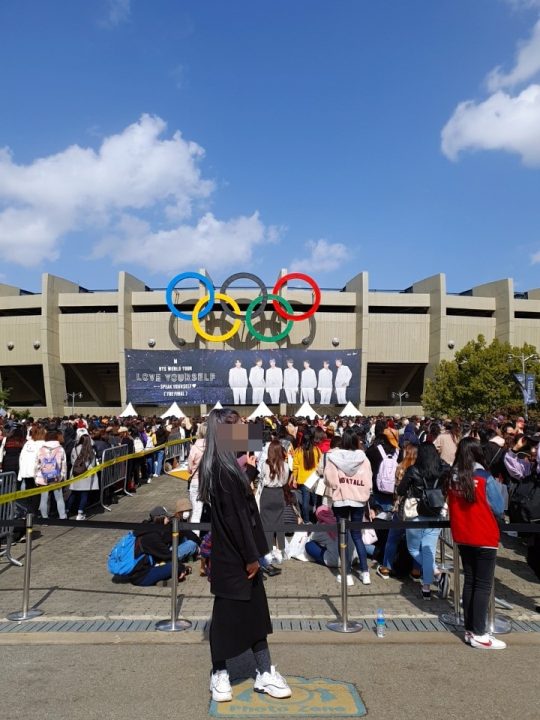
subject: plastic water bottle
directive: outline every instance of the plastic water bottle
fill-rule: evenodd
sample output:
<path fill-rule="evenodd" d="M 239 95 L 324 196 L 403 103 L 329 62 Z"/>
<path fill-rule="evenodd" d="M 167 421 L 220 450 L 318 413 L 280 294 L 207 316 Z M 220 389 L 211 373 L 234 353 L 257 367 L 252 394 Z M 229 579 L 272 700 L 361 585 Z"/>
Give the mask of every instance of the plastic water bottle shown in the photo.
<path fill-rule="evenodd" d="M 377 611 L 376 624 L 376 633 L 378 638 L 381 638 L 385 636 L 385 632 L 386 624 L 383 609 L 379 608 Z"/>

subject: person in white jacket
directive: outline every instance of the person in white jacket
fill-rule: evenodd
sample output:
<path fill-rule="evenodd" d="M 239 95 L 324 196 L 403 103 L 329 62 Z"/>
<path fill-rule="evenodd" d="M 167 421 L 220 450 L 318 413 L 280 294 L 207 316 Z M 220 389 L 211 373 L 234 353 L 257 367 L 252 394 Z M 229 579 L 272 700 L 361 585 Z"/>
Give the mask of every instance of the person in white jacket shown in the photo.
<path fill-rule="evenodd" d="M 190 475 L 189 497 L 192 507 L 190 522 L 195 523 L 199 523 L 202 515 L 203 507 L 203 503 L 198 499 L 199 493 L 199 467 L 205 448 L 206 443 L 205 439 L 206 435 L 207 425 L 204 421 L 199 426 L 197 430 L 197 438 L 190 450 L 187 462 Z M 200 531 L 194 531 L 198 536 Z"/>
<path fill-rule="evenodd" d="M 296 404 L 299 384 L 299 372 L 294 366 L 294 361 L 291 359 L 287 359 L 287 367 L 284 371 L 284 387 L 287 403 Z"/>
<path fill-rule="evenodd" d="M 246 395 L 248 383 L 248 378 L 246 369 L 242 367 L 242 362 L 238 358 L 235 362 L 235 366 L 229 370 L 229 386 L 231 387 L 233 394 L 233 404 L 239 404 L 246 405 Z"/>
<path fill-rule="evenodd" d="M 352 373 L 349 367 L 343 364 L 341 359 L 337 358 L 335 362 L 337 369 L 335 379 L 335 386 L 338 404 L 347 404 L 346 391 L 352 377 Z"/>
<path fill-rule="evenodd" d="M 19 456 L 19 465 L 18 480 L 21 490 L 27 489 L 28 490 L 36 487 L 35 479 L 37 459 L 40 448 L 45 444 L 46 431 L 44 427 L 36 424 L 29 428 L 29 438 L 24 445 Z M 36 514 L 38 510 L 40 502 L 40 495 L 35 495 L 28 498 L 26 502 L 27 511 Z"/>
<path fill-rule="evenodd" d="M 82 427 L 77 430 L 76 443 L 71 453 L 71 477 L 75 476 L 92 468 L 96 467 L 96 456 L 92 441 L 86 428 Z M 86 519 L 85 511 L 88 500 L 88 495 L 90 491 L 99 489 L 98 477 L 97 474 L 93 474 L 69 486 L 72 492 L 67 507 L 69 512 L 77 503 L 77 513 L 76 520 L 81 521 Z M 81 468 L 76 468 L 76 462 L 80 457 L 80 462 Z"/>
<path fill-rule="evenodd" d="M 263 362 L 261 358 L 257 358 L 254 366 L 250 369 L 249 382 L 252 387 L 252 400 L 253 404 L 257 405 L 263 402 L 265 385 L 265 374 L 262 366 Z"/>
<path fill-rule="evenodd" d="M 301 398 L 303 402 L 306 401 L 312 404 L 315 400 L 315 389 L 317 386 L 317 378 L 314 370 L 310 366 L 310 362 L 306 359 L 303 364 L 304 365 L 304 369 L 301 374 Z"/>
<path fill-rule="evenodd" d="M 320 404 L 330 404 L 333 384 L 333 373 L 330 369 L 328 361 L 323 361 L 323 367 L 319 370 L 318 377 L 318 388 L 320 395 Z"/>
<path fill-rule="evenodd" d="M 35 470 L 35 482 L 37 486 L 49 486 L 54 487 L 55 483 L 64 481 L 67 477 L 67 464 L 65 452 L 59 441 L 59 431 L 55 429 L 49 429 L 46 434 L 45 441 L 37 454 Z M 63 495 L 63 488 L 53 489 L 60 519 L 67 519 L 66 510 Z M 49 492 L 43 492 L 40 497 L 40 504 L 39 509 L 42 518 L 48 518 L 48 508 Z"/>
<path fill-rule="evenodd" d="M 269 363 L 269 367 L 266 371 L 265 381 L 266 383 L 266 390 L 270 397 L 270 404 L 279 404 L 281 388 L 283 387 L 283 372 L 281 368 L 276 366 L 276 361 L 274 358 L 270 358 Z"/>

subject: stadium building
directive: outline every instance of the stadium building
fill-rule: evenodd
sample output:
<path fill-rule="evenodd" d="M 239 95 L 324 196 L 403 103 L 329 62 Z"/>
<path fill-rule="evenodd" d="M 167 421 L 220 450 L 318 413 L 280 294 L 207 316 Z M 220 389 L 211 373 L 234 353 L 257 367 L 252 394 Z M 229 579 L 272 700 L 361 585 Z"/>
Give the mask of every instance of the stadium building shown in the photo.
<path fill-rule="evenodd" d="M 370 288 L 368 272 L 361 272 L 340 289 L 321 289 L 321 304 L 313 317 L 293 324 L 289 336 L 278 342 L 261 342 L 247 331 L 244 321 L 236 335 L 225 342 L 210 342 L 199 335 L 191 322 L 174 316 L 168 306 L 165 289 L 152 289 L 128 273 L 120 271 L 117 290 L 89 290 L 67 280 L 44 273 L 40 294 L 0 283 L 0 376 L 3 389 L 9 389 L 9 406 L 30 409 L 33 415 L 68 415 L 71 411 L 101 414 L 116 413 L 131 400 L 140 413 L 162 412 L 175 398 L 186 414 L 204 412 L 208 405 L 200 394 L 197 403 L 189 400 L 190 394 L 174 390 L 181 385 L 168 384 L 169 391 L 149 402 L 130 397 L 130 357 L 159 358 L 160 370 L 167 370 L 167 362 L 180 363 L 193 351 L 198 350 L 199 372 L 212 357 L 203 353 L 216 350 L 230 352 L 230 366 L 239 351 L 252 351 L 254 359 L 263 351 L 282 351 L 283 356 L 320 351 L 319 357 L 346 355 L 357 357 L 357 397 L 348 397 L 365 413 L 400 413 L 399 393 L 408 395 L 402 397 L 403 414 L 421 413 L 421 396 L 425 382 L 442 359 L 451 359 L 456 350 L 482 333 L 488 342 L 496 338 L 519 346 L 526 342 L 540 348 L 540 289 L 516 294 L 512 279 L 499 280 L 457 293 L 448 293 L 444 273 L 422 280 L 403 290 L 379 290 Z M 307 312 L 313 303 L 313 291 L 303 283 L 289 279 L 280 293 L 291 303 L 296 314 Z M 175 307 L 189 314 L 207 290 L 192 279 L 190 287 L 179 286 L 173 293 Z M 261 291 L 245 279 L 242 287 L 235 283 L 225 291 L 238 302 L 242 314 Z M 200 324 L 208 334 L 226 333 L 233 321 L 218 306 Z M 267 335 L 277 334 L 284 325 L 269 308 L 253 324 Z M 275 412 L 292 412 L 300 403 L 300 395 L 294 408 L 286 404 L 283 393 Z M 253 400 L 248 393 L 246 412 Z"/>

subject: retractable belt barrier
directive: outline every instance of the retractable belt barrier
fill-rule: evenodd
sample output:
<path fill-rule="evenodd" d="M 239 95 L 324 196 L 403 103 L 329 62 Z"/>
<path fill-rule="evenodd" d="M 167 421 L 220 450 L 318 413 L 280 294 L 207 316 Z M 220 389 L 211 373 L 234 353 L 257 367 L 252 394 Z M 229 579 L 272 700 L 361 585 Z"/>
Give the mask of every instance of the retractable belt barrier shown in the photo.
<path fill-rule="evenodd" d="M 144 457 L 153 454 L 157 451 L 173 446 L 177 446 L 191 442 L 193 438 L 176 438 L 168 441 L 160 445 L 141 451 L 127 454 L 119 458 L 114 458 L 93 467 L 78 475 L 60 482 L 55 482 L 48 485 L 27 490 L 14 491 L 4 494 L 0 494 L 0 506 L 7 503 L 28 498 L 40 494 L 65 487 L 76 483 L 81 480 L 96 474 L 96 472 L 105 470 L 119 463 L 124 463 L 128 460 Z"/>
<path fill-rule="evenodd" d="M 341 619 L 327 624 L 328 629 L 342 633 L 354 633 L 363 629 L 362 623 L 348 619 L 348 592 L 344 574 L 346 560 L 347 532 L 352 529 L 375 528 L 388 528 L 388 521 L 356 522 L 349 522 L 341 518 L 339 524 L 289 524 L 271 528 L 265 527 L 265 531 L 302 532 L 316 531 L 331 532 L 339 531 L 339 547 L 342 572 L 341 593 Z M 175 517 L 172 521 L 172 550 L 171 619 L 155 624 L 158 630 L 177 632 L 191 627 L 190 621 L 178 619 L 178 563 L 177 550 L 180 531 L 188 529 L 206 530 L 211 529 L 210 523 L 195 523 L 181 522 Z M 29 607 L 29 595 L 30 591 L 32 535 L 34 519 L 30 512 L 24 520 L 9 518 L 2 521 L 3 527 L 8 528 L 26 526 L 25 567 L 22 606 L 22 610 L 10 613 L 7 619 L 20 623 L 44 614 L 41 610 Z M 36 525 L 45 524 L 52 526 L 125 530 L 133 530 L 149 527 L 143 523 L 54 520 L 47 519 L 41 522 L 37 520 Z M 459 578 L 459 555 L 457 546 L 454 542 L 454 611 L 446 619 L 446 624 L 457 626 L 462 624 L 460 607 Z M 494 614 L 495 599 L 492 593 L 488 622 L 492 632 L 511 632 L 511 620 Z M 399 522 L 400 527 L 449 527 L 449 522 L 419 521 Z M 540 524 L 520 524 L 502 525 L 503 529 L 521 532 L 540 532 Z M 391 523 L 395 528 L 399 523 Z"/>

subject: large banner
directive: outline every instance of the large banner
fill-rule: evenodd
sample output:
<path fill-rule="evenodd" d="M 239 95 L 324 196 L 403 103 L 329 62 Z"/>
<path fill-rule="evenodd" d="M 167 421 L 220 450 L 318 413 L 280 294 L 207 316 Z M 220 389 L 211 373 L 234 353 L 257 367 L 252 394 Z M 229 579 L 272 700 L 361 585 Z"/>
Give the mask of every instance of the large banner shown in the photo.
<path fill-rule="evenodd" d="M 269 406 L 282 402 L 296 405 L 306 400 L 311 403 L 345 405 L 349 400 L 357 404 L 360 400 L 360 352 L 356 350 L 325 351 L 317 350 L 273 350 L 198 350 L 166 351 L 126 350 L 127 393 L 129 401 L 141 405 L 164 405 L 176 401 L 183 405 L 215 404 L 218 400 L 224 405 L 258 404 L 264 400 Z"/>

